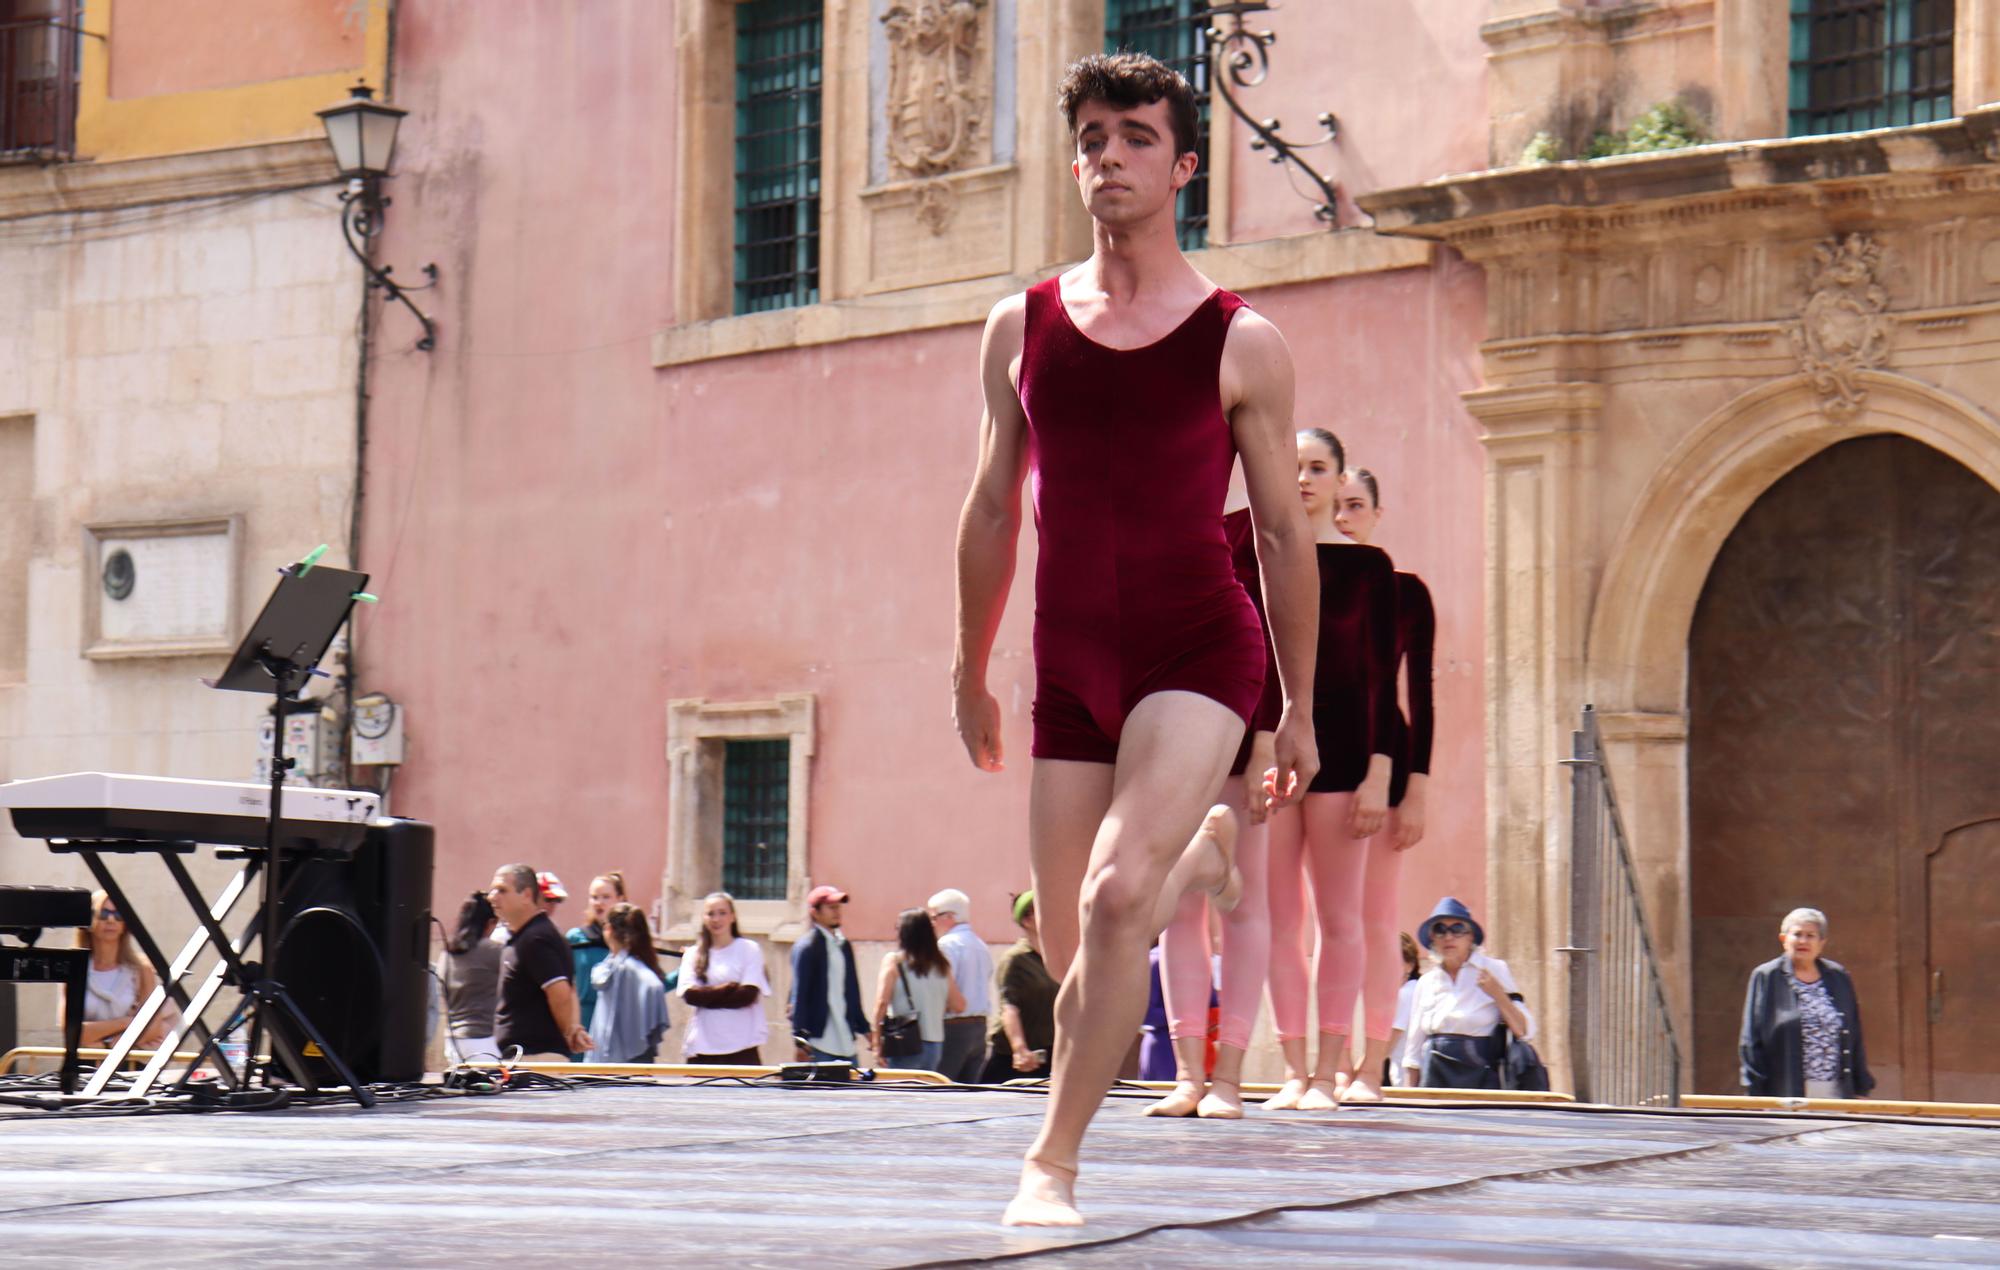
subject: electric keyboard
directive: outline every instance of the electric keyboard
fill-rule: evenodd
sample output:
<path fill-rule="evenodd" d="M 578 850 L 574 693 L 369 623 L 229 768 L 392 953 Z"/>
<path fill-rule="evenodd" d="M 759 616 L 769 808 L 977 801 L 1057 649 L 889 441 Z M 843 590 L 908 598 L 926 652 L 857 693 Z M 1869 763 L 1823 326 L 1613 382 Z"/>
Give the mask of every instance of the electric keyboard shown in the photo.
<path fill-rule="evenodd" d="M 182 850 L 194 843 L 260 849 L 266 842 L 270 790 L 266 785 L 89 772 L 22 780 L 0 785 L 0 808 L 9 809 L 16 832 L 22 836 L 97 851 Z M 280 850 L 351 855 L 380 809 L 378 793 L 288 786 L 283 791 Z"/>

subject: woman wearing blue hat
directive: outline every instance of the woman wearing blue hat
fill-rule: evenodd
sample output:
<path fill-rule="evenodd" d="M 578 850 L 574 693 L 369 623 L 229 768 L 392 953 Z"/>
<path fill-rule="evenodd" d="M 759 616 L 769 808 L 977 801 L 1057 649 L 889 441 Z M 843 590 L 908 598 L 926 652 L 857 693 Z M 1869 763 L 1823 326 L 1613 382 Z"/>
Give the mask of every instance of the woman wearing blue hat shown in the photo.
<path fill-rule="evenodd" d="M 1521 1041 L 1533 1039 L 1533 1018 L 1521 1001 L 1507 964 L 1480 951 L 1485 934 L 1467 907 L 1455 897 L 1443 897 L 1418 929 L 1418 940 L 1432 953 L 1436 964 L 1418 981 L 1405 1051 L 1407 1083 L 1428 1087 L 1500 1089 L 1500 1068 L 1506 1057 L 1505 1038 L 1497 1033 L 1503 1024 Z"/>

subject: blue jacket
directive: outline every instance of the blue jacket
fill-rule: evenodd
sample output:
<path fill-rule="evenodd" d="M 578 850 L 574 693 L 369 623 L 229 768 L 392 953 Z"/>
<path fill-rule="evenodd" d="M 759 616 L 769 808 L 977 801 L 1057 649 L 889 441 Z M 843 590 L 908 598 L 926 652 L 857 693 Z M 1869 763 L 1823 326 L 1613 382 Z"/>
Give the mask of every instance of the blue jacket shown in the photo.
<path fill-rule="evenodd" d="M 792 949 L 791 1028 L 793 1035 L 811 1040 L 825 1033 L 828 1021 L 827 958 L 826 942 L 817 924 Z M 847 1022 L 850 1029 L 857 1037 L 870 1033 L 868 1013 L 863 1009 L 851 943 L 843 946 Z"/>

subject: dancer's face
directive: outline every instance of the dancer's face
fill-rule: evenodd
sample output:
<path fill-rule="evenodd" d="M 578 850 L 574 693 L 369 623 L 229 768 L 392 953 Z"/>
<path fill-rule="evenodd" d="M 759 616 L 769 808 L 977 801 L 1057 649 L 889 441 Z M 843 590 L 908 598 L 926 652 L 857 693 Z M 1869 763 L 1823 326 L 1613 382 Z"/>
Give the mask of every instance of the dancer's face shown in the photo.
<path fill-rule="evenodd" d="M 1087 210 L 1095 220 L 1110 225 L 1129 225 L 1171 209 L 1175 195 L 1193 174 L 1198 158 L 1191 152 L 1177 157 L 1167 101 L 1162 100 L 1122 110 L 1102 101 L 1084 102 L 1078 109 L 1072 171 Z"/>
<path fill-rule="evenodd" d="M 1366 485 L 1351 476 L 1344 476 L 1340 484 L 1335 515 L 1335 526 L 1344 534 L 1358 543 L 1369 544 L 1381 519 L 1381 510 L 1374 502 Z"/>
<path fill-rule="evenodd" d="M 1303 436 L 1298 439 L 1298 483 L 1301 499 L 1309 516 L 1317 517 L 1332 513 L 1339 490 L 1340 475 L 1332 453 L 1324 443 L 1314 438 Z"/>

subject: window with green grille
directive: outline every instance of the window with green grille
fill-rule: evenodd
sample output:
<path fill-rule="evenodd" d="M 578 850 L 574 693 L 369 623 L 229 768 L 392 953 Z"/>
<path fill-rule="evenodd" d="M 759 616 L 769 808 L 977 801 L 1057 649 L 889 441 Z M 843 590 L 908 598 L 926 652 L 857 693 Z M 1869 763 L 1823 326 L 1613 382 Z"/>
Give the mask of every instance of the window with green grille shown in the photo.
<path fill-rule="evenodd" d="M 754 0 L 736 6 L 737 50 L 734 312 L 741 314 L 811 304 L 818 300 L 820 160 L 821 154 L 822 0 Z"/>
<path fill-rule="evenodd" d="M 1106 0 L 1106 51 L 1146 52 L 1186 76 L 1195 89 L 1198 105 L 1197 153 L 1201 160 L 1192 179 L 1181 191 L 1176 211 L 1177 232 L 1182 250 L 1197 250 L 1206 244 L 1210 188 L 1208 179 L 1210 123 L 1208 66 L 1206 55 L 1207 0 Z"/>
<path fill-rule="evenodd" d="M 1789 134 L 1796 136 L 1835 133 L 1926 122 L 1952 117 L 1954 0 L 1791 0 Z"/>
<path fill-rule="evenodd" d="M 722 889 L 741 900 L 784 900 L 787 894 L 790 767 L 790 739 L 726 740 L 723 767 L 723 836 Z"/>

